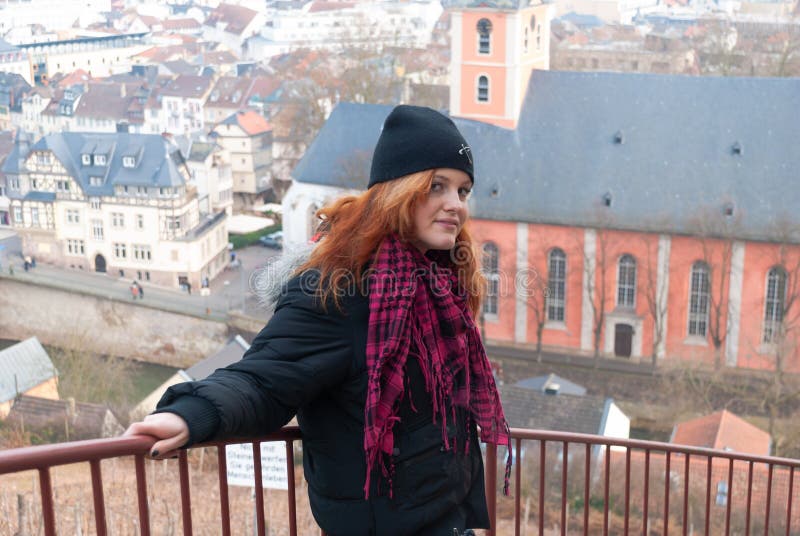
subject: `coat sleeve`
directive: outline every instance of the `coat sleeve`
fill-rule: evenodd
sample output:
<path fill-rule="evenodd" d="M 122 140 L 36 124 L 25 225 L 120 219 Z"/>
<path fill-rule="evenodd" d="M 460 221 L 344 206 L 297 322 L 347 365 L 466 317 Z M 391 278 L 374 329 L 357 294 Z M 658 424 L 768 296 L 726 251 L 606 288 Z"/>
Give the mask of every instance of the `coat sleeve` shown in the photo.
<path fill-rule="evenodd" d="M 168 390 L 158 404 L 156 412 L 172 412 L 181 416 L 189 424 L 190 438 L 186 446 L 203 441 L 233 437 L 249 437 L 266 434 L 276 430 L 290 421 L 298 409 L 345 379 L 352 360 L 352 326 L 345 316 L 332 307 L 324 311 L 316 298 L 296 278 L 290 282 L 278 304 L 275 313 L 240 361 L 218 370 L 203 380 L 175 385 Z"/>

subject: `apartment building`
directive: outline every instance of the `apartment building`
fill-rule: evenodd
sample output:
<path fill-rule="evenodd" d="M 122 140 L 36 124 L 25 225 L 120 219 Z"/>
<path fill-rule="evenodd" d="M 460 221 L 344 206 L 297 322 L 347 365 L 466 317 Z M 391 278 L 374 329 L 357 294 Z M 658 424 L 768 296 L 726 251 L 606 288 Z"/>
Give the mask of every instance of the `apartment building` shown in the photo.
<path fill-rule="evenodd" d="M 225 212 L 201 216 L 196 189 L 189 184 L 189 172 L 177 148 L 160 135 L 120 133 L 99 134 L 64 132 L 46 136 L 34 143 L 25 133 L 18 134 L 14 148 L 0 170 L 9 202 L 11 226 L 21 236 L 23 254 L 61 266 L 106 273 L 114 276 L 147 280 L 176 287 L 187 282 L 199 287 L 203 277 L 213 278 L 225 267 L 227 236 Z"/>

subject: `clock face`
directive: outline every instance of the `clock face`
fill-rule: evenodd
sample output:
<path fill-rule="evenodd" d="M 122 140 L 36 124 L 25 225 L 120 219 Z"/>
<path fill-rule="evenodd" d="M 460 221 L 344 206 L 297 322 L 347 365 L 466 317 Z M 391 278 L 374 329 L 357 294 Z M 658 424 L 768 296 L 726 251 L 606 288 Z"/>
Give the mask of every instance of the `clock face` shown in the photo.
<path fill-rule="evenodd" d="M 479 33 L 483 34 L 487 34 L 491 32 L 492 28 L 492 22 L 487 19 L 483 18 L 478 21 L 477 25 L 477 29 Z"/>

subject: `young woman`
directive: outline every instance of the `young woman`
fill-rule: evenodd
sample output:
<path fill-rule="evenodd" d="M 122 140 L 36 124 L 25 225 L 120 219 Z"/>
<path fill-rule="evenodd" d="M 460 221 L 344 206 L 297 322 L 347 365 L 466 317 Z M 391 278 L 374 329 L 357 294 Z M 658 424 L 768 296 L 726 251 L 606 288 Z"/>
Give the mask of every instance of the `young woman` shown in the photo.
<path fill-rule="evenodd" d="M 320 211 L 323 233 L 307 260 L 281 289 L 275 312 L 241 361 L 216 372 L 205 380 L 173 386 L 161 400 L 155 413 L 130 426 L 126 434 L 146 434 L 158 438 L 150 454 L 155 458 L 169 457 L 176 449 L 212 439 L 264 435 L 286 424 L 296 413 L 303 436 L 303 460 L 312 511 L 320 527 L 333 536 L 447 536 L 489 526 L 477 426 L 484 441 L 509 445 L 508 428 L 475 320 L 484 288 L 467 228 L 468 198 L 474 181 L 470 148 L 450 119 L 429 108 L 400 105 L 388 115 L 373 156 L 369 187 L 362 195 L 345 197 Z"/>

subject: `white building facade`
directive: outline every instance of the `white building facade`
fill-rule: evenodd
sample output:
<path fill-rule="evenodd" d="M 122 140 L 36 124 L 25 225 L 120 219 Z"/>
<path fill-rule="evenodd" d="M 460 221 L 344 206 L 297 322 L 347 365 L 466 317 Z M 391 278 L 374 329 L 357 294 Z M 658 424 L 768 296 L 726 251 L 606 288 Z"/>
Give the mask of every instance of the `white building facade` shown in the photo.
<path fill-rule="evenodd" d="M 199 287 L 203 278 L 213 279 L 225 266 L 227 241 L 226 214 L 222 212 L 205 216 L 200 214 L 196 189 L 189 182 L 188 172 L 174 146 L 158 135 L 61 133 L 46 136 L 33 145 L 22 134 L 1 170 L 10 204 L 10 225 L 21 235 L 23 254 L 61 266 L 150 281 L 177 287 L 188 282 Z"/>
<path fill-rule="evenodd" d="M 365 3 L 327 2 L 314 0 L 305 4 L 301 8 L 274 9 L 267 15 L 270 22 L 262 29 L 260 36 L 248 40 L 247 57 L 254 60 L 286 53 L 301 48 L 336 50 L 352 46 L 371 47 L 396 46 L 400 47 L 425 48 L 430 43 L 433 29 L 442 12 L 441 4 L 437 1 L 421 1 L 404 3 L 384 2 Z"/>

